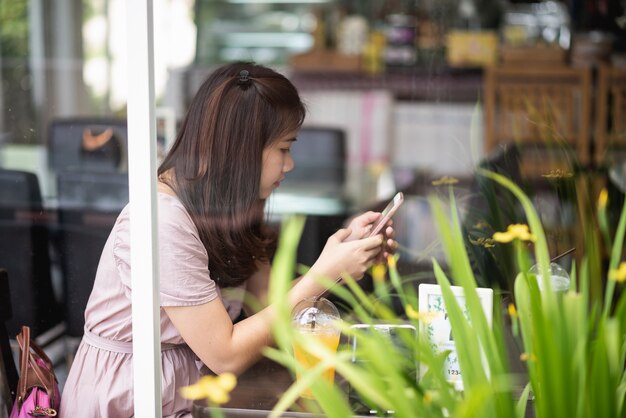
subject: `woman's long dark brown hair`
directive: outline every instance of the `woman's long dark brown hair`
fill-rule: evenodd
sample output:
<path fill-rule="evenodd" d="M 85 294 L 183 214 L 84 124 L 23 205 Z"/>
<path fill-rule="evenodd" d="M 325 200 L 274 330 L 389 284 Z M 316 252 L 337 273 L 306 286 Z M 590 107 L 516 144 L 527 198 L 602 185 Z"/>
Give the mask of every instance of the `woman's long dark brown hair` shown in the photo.
<path fill-rule="evenodd" d="M 268 261 L 275 247 L 275 238 L 264 225 L 264 201 L 259 198 L 263 150 L 274 141 L 300 128 L 305 116 L 305 108 L 294 85 L 282 75 L 266 67 L 249 63 L 234 63 L 221 67 L 213 72 L 202 85 L 192 101 L 174 144 L 157 171 L 159 175 L 175 192 L 189 213 L 198 230 L 200 238 L 208 254 L 210 275 L 221 288 L 239 285 L 257 270 L 256 261 Z M 162 176 L 168 169 L 174 176 Z"/>

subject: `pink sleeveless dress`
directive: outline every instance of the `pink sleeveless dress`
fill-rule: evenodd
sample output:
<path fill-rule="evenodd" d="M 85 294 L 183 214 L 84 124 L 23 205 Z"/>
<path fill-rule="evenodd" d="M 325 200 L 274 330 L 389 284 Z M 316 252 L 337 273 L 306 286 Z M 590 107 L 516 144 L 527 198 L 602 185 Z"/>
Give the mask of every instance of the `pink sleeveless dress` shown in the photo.
<path fill-rule="evenodd" d="M 104 247 L 98 268 L 94 285 L 85 313 L 85 334 L 79 346 L 63 390 L 59 417 L 64 418 L 87 417 L 104 417 L 121 418 L 134 416 L 133 393 L 132 341 L 129 210 L 128 205 L 120 214 Z M 196 228 L 181 202 L 175 197 L 158 192 L 160 279 L 160 306 L 188 306 L 204 304 L 216 298 L 222 298 L 220 290 L 210 276 L 208 268 L 208 256 L 201 242 Z M 164 417 L 191 417 L 192 402 L 181 397 L 177 392 L 180 387 L 194 383 L 208 370 L 186 344 L 162 308 L 160 314 L 162 385 L 162 408 Z M 240 314 L 242 304 L 240 300 L 222 300 L 232 320 Z"/>

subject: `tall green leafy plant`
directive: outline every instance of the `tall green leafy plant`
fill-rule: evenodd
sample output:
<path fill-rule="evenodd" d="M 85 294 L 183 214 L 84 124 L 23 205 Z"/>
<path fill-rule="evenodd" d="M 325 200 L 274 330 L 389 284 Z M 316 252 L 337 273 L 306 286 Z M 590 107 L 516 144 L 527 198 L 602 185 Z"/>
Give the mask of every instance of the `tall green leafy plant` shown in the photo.
<path fill-rule="evenodd" d="M 276 417 L 288 409 L 303 409 L 341 418 L 353 412 L 355 395 L 372 410 L 391 411 L 398 417 L 426 416 L 433 417 L 524 417 L 530 394 L 536 417 L 625 417 L 624 399 L 626 392 L 626 296 L 616 287 L 621 274 L 626 276 L 626 264 L 619 265 L 626 226 L 626 206 L 616 232 L 604 231 L 603 235 L 611 238 L 613 245 L 604 304 L 589 297 L 589 261 L 584 261 L 578 272 L 574 271 L 571 289 L 566 294 L 554 292 L 550 279 L 550 259 L 541 221 L 530 200 L 519 187 L 505 177 L 487 170 L 478 173 L 510 191 L 518 200 L 529 223 L 524 235 L 533 241 L 532 247 L 515 239 L 512 244 L 517 274 L 515 280 L 515 307 L 509 309 L 514 330 L 524 351 L 521 358 L 527 363 L 528 383 L 520 396 L 515 389 L 518 383 L 511 371 L 503 336 L 505 326 L 500 314 L 501 301 L 495 300 L 494 325 L 489 325 L 478 296 L 476 279 L 464 241 L 462 225 L 451 188 L 448 201 L 432 196 L 430 202 L 446 256 L 445 266 L 433 259 L 433 270 L 442 292 L 455 340 L 465 390 L 460 394 L 445 377 L 442 370 L 448 353 L 436 351 L 423 331 L 414 339 L 410 333 L 401 335 L 401 344 L 392 344 L 386 335 L 351 326 L 355 324 L 411 324 L 420 330 L 432 318 L 417 309 L 417 292 L 413 284 L 405 283 L 395 267 L 395 257 L 388 258 L 387 271 L 379 265 L 373 269 L 374 292 L 366 294 L 352 278 L 345 278 L 346 285 L 332 287 L 333 295 L 351 308 L 341 323 L 344 342 L 359 340 L 358 347 L 343 343 L 337 352 L 330 351 L 314 339 L 297 334 L 292 327 L 285 297 L 295 270 L 295 251 L 302 226 L 303 218 L 293 218 L 283 225 L 280 245 L 275 259 L 269 299 L 278 307 L 278 318 L 273 329 L 278 347 L 266 349 L 265 355 L 304 376 L 285 393 L 273 412 Z M 296 342 L 321 359 L 319 365 L 306 371 L 294 360 L 291 348 Z M 327 384 L 320 376 L 327 367 L 334 367 L 338 377 L 336 385 Z M 452 292 L 451 283 L 463 287 L 466 306 L 463 310 Z M 302 402 L 300 395 L 307 385 L 311 388 L 316 401 Z M 398 298 L 406 312 L 395 313 L 391 303 L 391 294 Z M 532 263 L 538 263 L 540 275 L 535 276 L 528 272 Z M 417 362 L 422 372 L 418 380 L 411 372 Z M 333 280 L 323 279 L 329 285 Z"/>
<path fill-rule="evenodd" d="M 577 274 L 579 283 L 564 294 L 555 292 L 551 285 L 549 270 L 549 260 L 541 223 L 531 203 L 521 190 L 506 178 L 487 172 L 482 172 L 487 176 L 513 192 L 520 201 L 525 211 L 531 230 L 537 239 L 534 250 L 534 256 L 540 267 L 541 277 L 530 275 L 525 268 L 521 270 L 516 280 L 515 289 L 519 325 L 528 363 L 530 386 L 535 396 L 536 417 L 586 417 L 590 416 L 623 417 L 626 412 L 623 405 L 626 388 L 626 337 L 624 333 L 626 318 L 623 311 L 626 295 L 622 294 L 616 307 L 612 304 L 616 282 L 611 272 L 615 271 L 621 255 L 626 225 L 626 205 L 622 212 L 619 225 L 614 235 L 611 260 L 603 307 L 589 296 L 589 272 L 586 267 L 594 261 L 585 256 L 581 271 Z M 520 252 L 517 259 L 522 260 L 525 255 Z M 603 233 L 611 236 L 610 230 Z M 538 280 L 542 281 L 540 290 Z"/>

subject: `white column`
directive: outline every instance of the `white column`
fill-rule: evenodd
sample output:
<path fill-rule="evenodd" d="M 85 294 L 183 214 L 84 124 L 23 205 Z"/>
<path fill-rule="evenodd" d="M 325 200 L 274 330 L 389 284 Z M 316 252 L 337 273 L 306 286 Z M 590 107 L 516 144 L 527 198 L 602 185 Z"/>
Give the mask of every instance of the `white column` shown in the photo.
<path fill-rule="evenodd" d="M 40 3 L 50 15 L 42 18 L 48 22 L 49 28 L 45 28 L 49 38 L 44 42 L 49 44 L 53 56 L 47 60 L 51 64 L 50 90 L 54 95 L 47 97 L 53 99 L 54 112 L 50 113 L 56 116 L 75 116 L 87 113 L 89 108 L 82 75 L 83 67 L 81 0 L 56 0 L 51 2 Z M 47 111 L 44 106 L 42 111 Z"/>
<path fill-rule="evenodd" d="M 31 0 L 28 4 L 29 28 L 29 58 L 31 70 L 32 84 L 32 95 L 35 108 L 39 117 L 40 111 L 45 105 L 46 96 L 45 39 L 45 28 L 44 15 L 45 11 L 41 0 Z M 41 133 L 45 130 L 40 130 L 40 126 L 36 126 Z M 38 119 L 37 124 L 41 122 Z"/>
<path fill-rule="evenodd" d="M 127 108 L 129 161 L 131 255 L 132 277 L 134 397 L 135 416 L 140 418 L 162 417 L 161 402 L 161 374 L 159 300 L 159 275 L 156 191 L 156 137 L 154 81 L 153 9 L 151 0 L 127 0 L 128 104 Z"/>

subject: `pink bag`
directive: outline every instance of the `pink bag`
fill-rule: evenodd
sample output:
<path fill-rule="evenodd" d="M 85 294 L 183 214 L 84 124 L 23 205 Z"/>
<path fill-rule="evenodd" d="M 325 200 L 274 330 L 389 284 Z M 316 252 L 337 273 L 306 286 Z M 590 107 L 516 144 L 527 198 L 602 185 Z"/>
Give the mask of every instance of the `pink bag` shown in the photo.
<path fill-rule="evenodd" d="M 35 417 L 56 416 L 60 402 L 60 394 L 57 380 L 53 368 L 52 363 L 45 353 L 35 342 L 30 340 L 30 328 L 24 325 L 20 334 L 16 336 L 20 349 L 20 373 L 15 401 L 10 418 L 22 418 Z"/>

